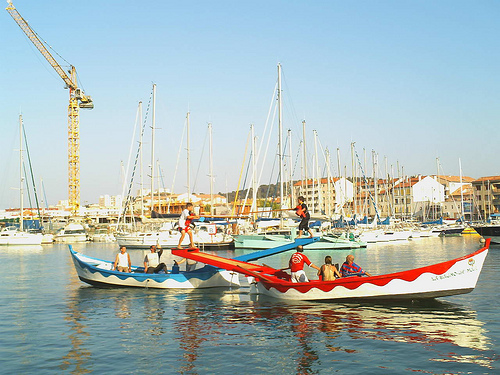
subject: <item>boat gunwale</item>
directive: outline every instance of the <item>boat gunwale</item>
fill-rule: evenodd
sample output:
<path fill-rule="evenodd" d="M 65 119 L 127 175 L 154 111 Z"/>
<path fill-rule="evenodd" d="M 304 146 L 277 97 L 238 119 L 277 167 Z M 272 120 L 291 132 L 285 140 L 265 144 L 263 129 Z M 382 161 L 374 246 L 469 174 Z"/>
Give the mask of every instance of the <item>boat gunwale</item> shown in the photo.
<path fill-rule="evenodd" d="M 85 255 L 74 250 L 73 250 L 71 245 L 68 245 L 73 259 L 77 261 L 80 265 L 80 267 L 89 269 L 90 272 L 95 273 L 97 272 L 107 277 L 114 275 L 121 279 L 124 278 L 131 277 L 139 281 L 143 281 L 150 279 L 159 282 L 163 282 L 169 279 L 173 279 L 176 281 L 183 281 L 210 273 L 214 274 L 225 270 L 208 265 L 192 271 L 179 271 L 179 273 L 150 274 L 142 272 L 121 272 L 119 271 L 100 268 L 85 261 L 78 256 L 80 255 L 89 259 L 108 264 L 113 264 L 114 262 L 101 259 Z M 144 267 L 132 266 L 132 270 L 139 270 L 144 269 Z"/>
<path fill-rule="evenodd" d="M 379 275 L 362 277 L 356 276 L 348 277 L 344 277 L 329 281 L 315 280 L 311 280 L 307 282 L 295 283 L 291 281 L 282 279 L 270 274 L 262 275 L 262 278 L 258 280 L 266 289 L 275 288 L 279 285 L 280 288 L 295 289 L 300 292 L 306 293 L 313 288 L 331 287 L 326 293 L 331 291 L 337 286 L 352 286 L 354 289 L 363 284 L 376 282 L 380 282 L 387 279 L 391 280 L 396 279 L 403 279 L 399 276 L 413 274 L 417 275 L 411 279 L 406 281 L 412 282 L 427 271 L 433 270 L 435 275 L 441 275 L 445 273 L 456 263 L 476 256 L 488 250 L 490 243 L 490 239 L 487 239 L 484 247 L 481 248 L 472 253 L 450 260 L 430 265 L 408 270 L 400 271 L 394 273 Z M 436 269 L 444 269 L 439 273 L 434 272 Z M 257 272 L 254 277 L 258 278 Z"/>

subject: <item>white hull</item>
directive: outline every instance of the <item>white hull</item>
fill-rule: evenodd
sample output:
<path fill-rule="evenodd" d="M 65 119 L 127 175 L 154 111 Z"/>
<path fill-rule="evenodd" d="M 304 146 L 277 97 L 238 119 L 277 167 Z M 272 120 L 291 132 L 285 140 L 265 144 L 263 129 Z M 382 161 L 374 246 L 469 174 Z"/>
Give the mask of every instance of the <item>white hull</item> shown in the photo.
<path fill-rule="evenodd" d="M 258 293 L 277 298 L 295 300 L 324 300 L 347 299 L 409 299 L 432 298 L 467 293 L 472 291 L 475 287 L 488 251 L 487 250 L 470 257 L 464 257 L 456 262 L 449 268 L 445 267 L 446 262 L 439 265 L 431 266 L 420 269 L 393 274 L 366 278 L 355 277 L 339 279 L 334 282 L 330 282 L 329 288 L 324 288 L 325 282 L 318 283 L 318 287 L 314 287 L 314 282 L 302 287 L 302 283 L 289 286 L 293 283 L 286 283 L 286 287 L 281 291 L 276 287 L 261 282 L 257 283 Z"/>
<path fill-rule="evenodd" d="M 76 252 L 72 251 L 72 256 L 76 271 L 80 279 L 88 284 L 107 287 L 134 287 L 168 289 L 190 289 L 224 287 L 237 287 L 240 285 L 239 280 L 239 275 L 234 272 L 218 269 L 208 266 L 189 272 L 181 272 L 177 274 L 147 274 L 140 272 L 141 267 L 132 267 L 132 273 L 125 273 L 112 270 L 113 263 L 108 261 L 92 258 Z"/>
<path fill-rule="evenodd" d="M 92 236 L 91 239 L 94 242 L 100 242 L 111 243 L 116 241 L 115 237 L 113 235 L 109 234 L 98 234 Z"/>
<path fill-rule="evenodd" d="M 412 232 L 408 230 L 400 231 L 391 231 L 375 230 L 371 231 L 363 231 L 359 236 L 359 240 L 369 243 L 383 242 L 396 241 L 404 241 L 408 240 L 411 236 Z"/>
<path fill-rule="evenodd" d="M 18 230 L 7 230 L 0 232 L 0 245 L 7 246 L 32 245 L 41 245 L 42 241 L 42 234 L 40 233 L 35 234 L 17 231 Z"/>
<path fill-rule="evenodd" d="M 52 234 L 43 234 L 42 237 L 42 244 L 52 244 L 54 241 L 54 235 Z"/>
<path fill-rule="evenodd" d="M 67 225 L 54 236 L 54 241 L 58 243 L 81 243 L 87 241 L 87 234 L 84 227 L 81 224 L 71 223 Z"/>
<path fill-rule="evenodd" d="M 87 237 L 84 233 L 79 235 L 57 235 L 54 237 L 54 241 L 58 243 L 80 243 L 85 242 L 87 241 Z"/>
<path fill-rule="evenodd" d="M 120 235 L 116 235 L 116 240 L 119 246 L 125 246 L 131 249 L 144 249 L 148 248 L 152 245 L 160 246 L 163 248 L 171 248 L 179 246 L 180 233 L 170 234 L 169 232 L 161 233 L 144 233 Z M 194 233 L 194 244 L 201 248 L 208 247 L 228 247 L 232 245 L 233 241 L 232 237 L 219 234 L 215 235 L 211 235 L 207 233 Z M 186 235 L 182 242 L 181 246 L 190 246 L 190 240 L 188 235 Z"/>

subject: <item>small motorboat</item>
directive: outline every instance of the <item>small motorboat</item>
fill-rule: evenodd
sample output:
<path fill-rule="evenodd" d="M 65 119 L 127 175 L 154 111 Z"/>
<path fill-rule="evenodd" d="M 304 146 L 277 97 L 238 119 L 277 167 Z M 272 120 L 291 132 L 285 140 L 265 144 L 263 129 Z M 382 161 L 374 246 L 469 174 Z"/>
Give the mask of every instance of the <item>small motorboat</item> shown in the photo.
<path fill-rule="evenodd" d="M 484 238 L 491 238 L 491 242 L 494 244 L 500 244 L 500 223 L 495 224 L 491 223 L 492 224 L 488 224 L 474 225 L 473 227 L 476 232 Z"/>
<path fill-rule="evenodd" d="M 65 227 L 58 231 L 54 237 L 54 241 L 60 243 L 79 243 L 87 241 L 87 232 L 85 228 L 82 224 L 76 223 L 68 223 Z"/>
<path fill-rule="evenodd" d="M 238 273 L 206 265 L 202 267 L 189 272 L 181 271 L 177 273 L 162 273 L 152 274 L 144 273 L 144 267 L 137 267 L 133 266 L 130 273 L 114 271 L 113 268 L 114 261 L 108 261 L 90 257 L 73 250 L 70 244 L 69 249 L 79 278 L 82 281 L 91 285 L 103 287 L 135 287 L 169 289 L 189 289 L 223 287 L 239 287 L 240 283 Z"/>
<path fill-rule="evenodd" d="M 351 300 L 355 299 L 384 300 L 424 299 L 470 293 L 475 287 L 489 249 L 490 239 L 487 239 L 484 247 L 471 254 L 455 259 L 424 267 L 390 274 L 374 276 L 365 276 L 361 275 L 340 278 L 332 281 L 313 280 L 308 282 L 298 283 L 292 282 L 288 273 L 265 265 L 259 265 L 248 262 L 257 258 L 248 255 L 232 259 L 227 259 L 195 250 L 172 250 L 173 254 L 254 277 L 258 293 L 277 298 L 293 300 Z"/>

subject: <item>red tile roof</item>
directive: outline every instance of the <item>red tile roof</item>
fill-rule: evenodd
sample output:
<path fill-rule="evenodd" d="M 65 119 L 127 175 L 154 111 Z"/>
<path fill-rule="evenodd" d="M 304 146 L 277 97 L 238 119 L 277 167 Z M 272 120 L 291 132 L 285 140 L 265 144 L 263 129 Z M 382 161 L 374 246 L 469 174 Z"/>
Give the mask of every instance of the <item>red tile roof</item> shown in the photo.
<path fill-rule="evenodd" d="M 496 182 L 500 181 L 500 176 L 487 176 L 485 177 L 481 177 L 475 180 L 474 182 L 485 182 L 487 181 Z"/>

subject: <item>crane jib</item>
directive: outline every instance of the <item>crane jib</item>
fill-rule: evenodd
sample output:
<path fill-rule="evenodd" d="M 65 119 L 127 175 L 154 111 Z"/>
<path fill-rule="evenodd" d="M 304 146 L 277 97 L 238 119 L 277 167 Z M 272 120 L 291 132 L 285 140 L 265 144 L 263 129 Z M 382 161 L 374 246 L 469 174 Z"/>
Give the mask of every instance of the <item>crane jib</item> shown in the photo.
<path fill-rule="evenodd" d="M 69 167 L 68 190 L 69 195 L 68 200 L 72 213 L 77 213 L 80 205 L 80 188 L 79 145 L 79 108 L 92 109 L 94 106 L 91 97 L 84 94 L 83 90 L 77 86 L 77 79 L 76 70 L 73 65 L 69 71 L 69 76 L 66 72 L 47 49 L 43 40 L 41 40 L 13 5 L 11 0 L 8 0 L 8 5 L 6 9 L 14 20 L 62 79 L 70 90 L 70 95 L 68 115 L 69 136 L 68 137 L 68 163 Z"/>

